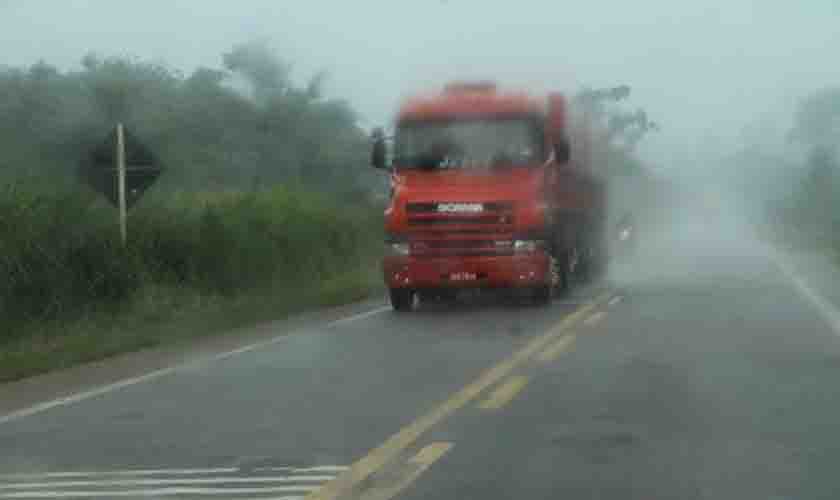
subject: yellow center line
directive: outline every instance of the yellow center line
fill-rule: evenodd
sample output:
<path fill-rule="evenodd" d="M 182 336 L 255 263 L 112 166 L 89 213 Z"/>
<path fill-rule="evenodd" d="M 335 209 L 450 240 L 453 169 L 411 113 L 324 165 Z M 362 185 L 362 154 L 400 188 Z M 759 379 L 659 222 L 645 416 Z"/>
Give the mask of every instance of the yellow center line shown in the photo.
<path fill-rule="evenodd" d="M 606 316 L 606 312 L 600 311 L 594 313 L 583 321 L 583 325 L 592 326 L 600 321 Z"/>
<path fill-rule="evenodd" d="M 553 344 L 542 351 L 537 356 L 537 360 L 541 362 L 551 362 L 555 360 L 564 352 L 570 349 L 577 338 L 573 335 L 566 335 L 558 340 Z"/>
<path fill-rule="evenodd" d="M 428 466 L 432 464 L 447 452 L 453 445 L 452 443 L 444 442 L 437 442 L 426 446 L 417 453 L 413 458 L 409 460 L 410 463 Z"/>
<path fill-rule="evenodd" d="M 582 306 L 559 322 L 554 328 L 530 341 L 518 351 L 481 374 L 478 378 L 460 390 L 434 409 L 405 426 L 382 444 L 354 463 L 352 467 L 319 489 L 309 494 L 306 500 L 321 500 L 334 499 L 351 490 L 354 485 L 364 480 L 387 463 L 397 457 L 399 453 L 413 443 L 425 432 L 473 400 L 485 389 L 493 385 L 510 373 L 579 321 L 611 295 L 606 291 L 588 304 Z"/>
<path fill-rule="evenodd" d="M 511 378 L 492 392 L 489 397 L 479 404 L 479 408 L 486 410 L 495 410 L 502 407 L 513 399 L 525 386 L 528 382 L 528 376 L 516 376 Z"/>
<path fill-rule="evenodd" d="M 447 442 L 437 442 L 428 445 L 419 451 L 415 456 L 411 458 L 398 474 L 385 484 L 375 486 L 358 497 L 361 500 L 388 500 L 392 498 L 412 483 L 427 469 L 451 449 L 454 444 Z"/>

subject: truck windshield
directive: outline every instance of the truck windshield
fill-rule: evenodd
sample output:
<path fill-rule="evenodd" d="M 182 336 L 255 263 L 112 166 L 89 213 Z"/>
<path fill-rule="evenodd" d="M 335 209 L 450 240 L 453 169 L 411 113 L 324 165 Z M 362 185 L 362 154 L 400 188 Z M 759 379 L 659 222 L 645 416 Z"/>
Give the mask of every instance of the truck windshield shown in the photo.
<path fill-rule="evenodd" d="M 397 130 L 395 146 L 395 165 L 399 168 L 426 168 L 430 169 L 481 168 L 504 166 L 528 165 L 540 161 L 542 156 L 541 135 L 536 121 L 528 118 L 498 119 L 487 119 L 402 123 Z"/>

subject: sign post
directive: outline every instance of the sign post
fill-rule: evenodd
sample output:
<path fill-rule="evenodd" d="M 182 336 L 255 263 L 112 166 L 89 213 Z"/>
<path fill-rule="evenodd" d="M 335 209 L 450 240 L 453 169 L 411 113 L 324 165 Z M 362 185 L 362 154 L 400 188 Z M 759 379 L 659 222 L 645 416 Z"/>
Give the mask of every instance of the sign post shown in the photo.
<path fill-rule="evenodd" d="M 141 143 L 122 123 L 118 123 L 111 131 L 104 141 L 94 148 L 86 160 L 81 164 L 80 173 L 82 179 L 98 192 L 105 196 L 108 201 L 119 210 L 120 239 L 124 246 L 127 241 L 127 212 L 141 197 L 148 188 L 155 182 L 162 172 L 162 167 L 155 154 Z"/>
<path fill-rule="evenodd" d="M 122 123 L 118 123 L 116 130 L 117 137 L 116 166 L 117 171 L 119 216 L 121 243 L 125 245 L 127 241 L 127 219 L 126 196 L 126 176 L 124 132 Z"/>

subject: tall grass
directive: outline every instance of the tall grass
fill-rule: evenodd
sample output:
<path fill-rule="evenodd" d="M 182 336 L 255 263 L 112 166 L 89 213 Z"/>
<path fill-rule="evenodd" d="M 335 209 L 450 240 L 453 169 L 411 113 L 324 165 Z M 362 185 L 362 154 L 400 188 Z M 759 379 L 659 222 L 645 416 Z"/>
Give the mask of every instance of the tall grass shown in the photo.
<path fill-rule="evenodd" d="M 325 195 L 279 187 L 257 192 L 182 192 L 158 197 L 132 211 L 129 218 L 129 242 L 124 248 L 119 242 L 114 209 L 89 193 L 77 189 L 61 188 L 51 189 L 32 181 L 0 187 L 0 344 L 29 334 L 41 324 L 76 320 L 94 314 L 116 315 L 135 299 L 153 295 L 155 290 L 177 290 L 180 296 L 234 297 L 252 292 L 299 288 L 306 283 L 323 282 L 357 269 L 369 262 L 381 246 L 380 222 L 374 209 L 360 205 L 347 206 Z"/>

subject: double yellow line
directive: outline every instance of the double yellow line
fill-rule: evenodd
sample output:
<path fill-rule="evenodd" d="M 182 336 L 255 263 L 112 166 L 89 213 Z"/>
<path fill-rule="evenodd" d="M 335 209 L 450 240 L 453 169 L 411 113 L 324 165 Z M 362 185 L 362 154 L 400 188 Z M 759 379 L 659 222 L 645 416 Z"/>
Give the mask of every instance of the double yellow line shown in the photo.
<path fill-rule="evenodd" d="M 339 498 L 351 492 L 352 489 L 398 456 L 424 433 L 437 424 L 475 399 L 486 389 L 494 385 L 530 359 L 554 341 L 562 337 L 568 329 L 584 318 L 610 296 L 610 292 L 605 292 L 567 316 L 548 332 L 532 340 L 509 357 L 484 372 L 475 380 L 464 387 L 441 404 L 426 414 L 421 416 L 403 428 L 365 456 L 354 463 L 352 467 L 324 486 L 307 496 L 306 500 L 330 500 Z M 500 401 L 510 394 L 512 387 L 508 387 L 507 392 L 501 392 L 497 400 Z M 569 346 L 564 344 L 557 354 Z M 513 390 L 513 396 L 521 388 Z M 524 385 L 521 380 L 517 383 Z"/>

